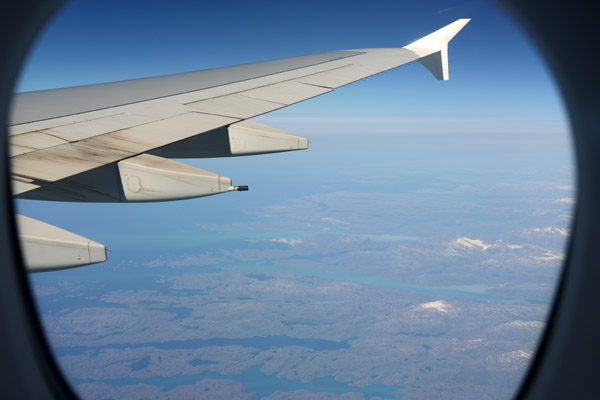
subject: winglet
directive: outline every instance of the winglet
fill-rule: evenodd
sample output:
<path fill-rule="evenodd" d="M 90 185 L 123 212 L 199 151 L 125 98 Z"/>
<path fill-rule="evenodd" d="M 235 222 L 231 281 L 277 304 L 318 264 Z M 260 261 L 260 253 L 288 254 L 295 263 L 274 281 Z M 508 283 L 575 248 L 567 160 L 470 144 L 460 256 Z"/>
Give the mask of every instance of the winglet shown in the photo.
<path fill-rule="evenodd" d="M 435 77 L 439 80 L 449 80 L 448 65 L 448 58 L 447 51 L 448 43 L 471 19 L 460 19 L 404 47 L 414 51 L 422 57 L 418 61 L 432 72 Z"/>

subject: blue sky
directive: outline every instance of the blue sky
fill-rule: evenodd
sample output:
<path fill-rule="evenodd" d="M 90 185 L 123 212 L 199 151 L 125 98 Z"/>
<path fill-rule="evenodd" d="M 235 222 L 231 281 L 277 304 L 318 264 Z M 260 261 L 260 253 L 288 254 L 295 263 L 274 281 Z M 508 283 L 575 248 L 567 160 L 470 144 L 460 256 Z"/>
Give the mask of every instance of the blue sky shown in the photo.
<path fill-rule="evenodd" d="M 17 92 L 153 76 L 335 50 L 371 47 L 401 47 L 459 18 L 472 18 L 471 22 L 450 44 L 450 82 L 438 82 L 420 65 L 416 63 L 270 115 L 268 121 L 282 121 L 292 127 L 297 120 L 327 125 L 332 132 L 347 131 L 347 127 L 375 126 L 379 129 L 400 128 L 415 132 L 437 131 L 496 133 L 563 133 L 568 129 L 564 110 L 556 88 L 538 54 L 516 26 L 495 6 L 483 1 L 452 2 L 442 1 L 416 2 L 380 1 L 358 2 L 336 1 L 308 1 L 300 2 L 262 1 L 245 2 L 237 1 L 202 2 L 196 1 L 72 1 L 65 5 L 48 25 L 32 50 L 17 86 Z"/>

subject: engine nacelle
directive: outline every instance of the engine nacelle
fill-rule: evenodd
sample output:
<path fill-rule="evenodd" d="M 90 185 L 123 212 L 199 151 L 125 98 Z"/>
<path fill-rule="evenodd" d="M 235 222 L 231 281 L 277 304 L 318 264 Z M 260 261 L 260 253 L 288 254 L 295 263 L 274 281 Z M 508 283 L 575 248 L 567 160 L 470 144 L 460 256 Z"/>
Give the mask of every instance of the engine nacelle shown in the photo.
<path fill-rule="evenodd" d="M 247 190 L 247 187 L 233 186 L 230 178 L 178 162 L 147 154 L 138 156 L 100 167 L 51 184 L 44 185 L 37 189 L 24 193 L 17 197 L 38 200 L 86 202 L 143 202 L 176 200 L 207 196 L 235 190 Z"/>
<path fill-rule="evenodd" d="M 150 154 L 168 158 L 205 158 L 252 155 L 282 152 L 288 151 L 303 150 L 308 148 L 308 139 L 298 136 L 289 134 L 281 130 L 253 121 L 247 120 L 207 132 L 198 135 L 151 151 Z"/>
<path fill-rule="evenodd" d="M 106 261 L 106 251 L 105 246 L 73 233 L 35 219 L 20 215 L 15 215 L 18 228 L 22 253 L 27 272 L 41 272 L 78 267 Z"/>
<path fill-rule="evenodd" d="M 230 178 L 174 161 L 151 155 L 145 154 L 118 162 L 118 166 L 124 199 L 125 201 L 132 202 L 163 201 L 202 197 L 240 189 L 233 186 Z"/>

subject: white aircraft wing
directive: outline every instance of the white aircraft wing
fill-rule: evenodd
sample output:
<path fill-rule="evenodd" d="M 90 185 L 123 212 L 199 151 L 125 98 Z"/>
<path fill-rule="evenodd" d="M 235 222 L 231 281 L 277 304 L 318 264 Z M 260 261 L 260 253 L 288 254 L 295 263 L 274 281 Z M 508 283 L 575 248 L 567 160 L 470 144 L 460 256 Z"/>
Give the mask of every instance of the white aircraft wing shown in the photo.
<path fill-rule="evenodd" d="M 447 44 L 470 20 L 460 19 L 433 33 L 402 48 L 344 50 L 187 73 L 101 84 L 14 94 L 9 139 L 14 195 L 20 198 L 66 201 L 123 202 L 176 200 L 210 195 L 248 188 L 233 186 L 229 178 L 174 161 L 169 158 L 193 158 L 235 156 L 307 149 L 308 140 L 247 119 L 332 91 L 345 85 L 413 61 L 419 61 L 441 80 L 448 80 Z M 99 244 L 91 241 L 88 247 L 82 245 L 86 239 L 66 231 L 58 234 L 46 224 L 30 218 L 19 225 L 25 260 L 30 271 L 58 269 L 104 261 L 107 257 L 97 249 Z"/>

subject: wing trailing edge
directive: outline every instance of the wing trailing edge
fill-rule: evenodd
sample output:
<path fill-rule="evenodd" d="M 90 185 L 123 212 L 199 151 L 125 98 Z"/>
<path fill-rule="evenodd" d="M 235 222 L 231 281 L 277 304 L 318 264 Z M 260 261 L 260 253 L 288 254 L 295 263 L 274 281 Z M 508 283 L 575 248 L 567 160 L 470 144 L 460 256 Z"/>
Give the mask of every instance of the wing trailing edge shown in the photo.
<path fill-rule="evenodd" d="M 423 65 L 439 80 L 449 80 L 448 55 L 448 43 L 471 19 L 460 19 L 404 47 L 405 48 L 414 51 L 422 57 L 416 61 Z"/>

